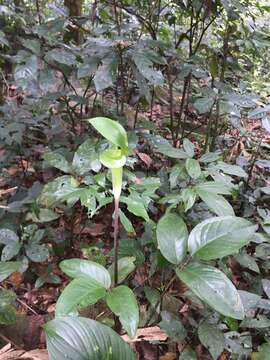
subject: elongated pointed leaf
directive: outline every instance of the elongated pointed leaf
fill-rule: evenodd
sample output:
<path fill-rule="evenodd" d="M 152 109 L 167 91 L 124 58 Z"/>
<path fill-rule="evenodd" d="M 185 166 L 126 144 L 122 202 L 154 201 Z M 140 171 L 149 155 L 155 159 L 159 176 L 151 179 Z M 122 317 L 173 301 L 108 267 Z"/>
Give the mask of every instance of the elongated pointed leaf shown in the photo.
<path fill-rule="evenodd" d="M 135 257 L 123 257 L 118 260 L 118 283 L 119 283 L 123 282 L 130 273 L 134 271 L 136 266 L 135 265 L 134 263 L 136 259 Z M 109 272 L 111 277 L 113 283 L 114 271 L 114 264 L 112 264 L 108 269 Z"/>
<path fill-rule="evenodd" d="M 229 317 L 242 320 L 244 317 L 244 309 L 239 295 L 236 289 L 230 280 L 219 270 L 214 267 L 198 263 L 191 263 L 183 270 L 176 269 L 177 276 L 203 301 L 211 307 L 222 314 Z"/>
<path fill-rule="evenodd" d="M 97 263 L 93 262 L 89 260 L 79 259 L 68 259 L 70 260 L 65 260 L 61 262 L 59 266 L 63 272 L 72 278 L 83 278 L 90 281 L 94 281 L 102 287 L 106 288 L 106 289 L 110 288 L 111 284 L 111 280 L 109 272 L 101 265 Z"/>
<path fill-rule="evenodd" d="M 196 191 L 199 196 L 213 212 L 219 216 L 224 216 L 229 215 L 234 216 L 234 211 L 231 205 L 230 204 L 223 196 L 215 194 L 211 192 L 206 191 L 196 187 Z"/>
<path fill-rule="evenodd" d="M 138 306 L 137 301 L 134 294 L 131 289 L 124 285 L 120 285 L 112 290 L 106 297 L 106 301 L 108 305 L 112 312 L 118 316 L 121 323 L 123 327 L 127 332 L 130 337 L 135 337 L 139 321 L 139 310 Z"/>
<path fill-rule="evenodd" d="M 67 317 L 53 320 L 47 323 L 44 327 L 49 355 L 50 360 L 109 360 L 135 360 L 135 355 L 126 343 L 121 338 L 118 334 L 108 327 L 96 321 L 80 317 Z"/>
<path fill-rule="evenodd" d="M 178 264 L 182 261 L 186 254 L 188 233 L 186 225 L 182 219 L 182 218 L 175 214 L 167 214 L 160 219 L 157 226 L 157 239 L 159 248 L 163 256 L 169 261 L 174 264 Z"/>
<path fill-rule="evenodd" d="M 239 249 L 248 243 L 252 238 L 256 230 L 256 226 L 253 225 L 248 221 L 242 218 L 231 216 L 227 216 L 223 217 L 216 217 L 205 220 L 196 226 L 191 232 L 188 239 L 188 248 L 190 253 L 204 260 L 208 260 L 220 258 L 232 254 L 237 253 Z"/>
<path fill-rule="evenodd" d="M 18 271 L 22 265 L 22 262 L 20 261 L 11 261 L 5 262 L 1 261 L 0 264 L 0 282 L 1 282 L 7 278 L 14 272 Z"/>
<path fill-rule="evenodd" d="M 186 169 L 188 173 L 191 178 L 195 179 L 199 178 L 201 174 L 201 170 L 199 162 L 195 159 L 187 159 L 185 164 L 186 168 Z"/>
<path fill-rule="evenodd" d="M 79 278 L 71 281 L 69 285 L 65 287 L 58 300 L 56 304 L 56 316 L 64 316 L 77 314 L 79 308 L 94 304 L 99 300 L 104 297 L 106 293 L 106 289 L 98 284 L 87 279 L 83 278 Z"/>
<path fill-rule="evenodd" d="M 95 118 L 89 119 L 88 121 L 99 133 L 109 141 L 115 145 L 119 147 L 120 147 L 125 155 L 128 151 L 128 144 L 127 135 L 125 130 L 122 125 L 115 121 L 108 118 L 102 117 L 97 117 Z"/>
<path fill-rule="evenodd" d="M 198 185 L 195 187 L 197 191 L 204 191 L 209 193 L 226 195 L 230 195 L 231 193 L 231 187 L 224 183 L 213 181 L 208 181 Z"/>

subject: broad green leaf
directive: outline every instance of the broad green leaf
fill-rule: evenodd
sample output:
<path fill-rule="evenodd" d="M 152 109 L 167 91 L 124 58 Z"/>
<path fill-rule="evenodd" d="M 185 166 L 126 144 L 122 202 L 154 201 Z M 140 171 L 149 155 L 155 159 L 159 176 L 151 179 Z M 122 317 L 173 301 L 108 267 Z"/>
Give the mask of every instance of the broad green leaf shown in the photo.
<path fill-rule="evenodd" d="M 201 162 L 206 163 L 210 163 L 215 161 L 219 159 L 220 158 L 220 154 L 211 152 L 207 152 L 209 153 L 205 153 L 200 159 Z"/>
<path fill-rule="evenodd" d="M 48 165 L 56 168 L 66 173 L 68 173 L 71 171 L 71 167 L 70 165 L 63 155 L 56 151 L 52 152 L 48 152 L 43 155 L 43 158 Z"/>
<path fill-rule="evenodd" d="M 19 242 L 19 238 L 15 232 L 9 229 L 0 229 L 0 244 L 9 245 L 7 244 L 13 243 L 17 243 Z"/>
<path fill-rule="evenodd" d="M 222 331 L 218 329 L 217 325 L 210 324 L 205 322 L 204 322 L 199 326 L 198 331 L 198 333 L 199 339 L 202 344 L 210 353 L 213 359 L 216 360 L 220 356 L 223 351 L 225 347 L 225 340 L 224 335 Z"/>
<path fill-rule="evenodd" d="M 139 310 L 136 298 L 132 290 L 126 286 L 122 285 L 112 289 L 106 296 L 106 301 L 108 305 L 112 312 L 118 316 L 121 323 L 123 327 L 127 332 L 130 337 L 135 337 L 139 321 Z"/>
<path fill-rule="evenodd" d="M 195 148 L 194 144 L 189 140 L 186 137 L 183 141 L 183 147 L 188 156 L 191 158 L 194 156 L 195 152 L 194 153 Z"/>
<path fill-rule="evenodd" d="M 38 211 L 38 214 L 34 213 L 28 214 L 28 218 L 29 216 L 33 222 L 41 223 L 53 221 L 59 218 L 60 215 L 56 213 L 50 209 L 42 208 L 41 207 Z"/>
<path fill-rule="evenodd" d="M 77 199 L 78 200 L 80 196 L 76 196 L 76 192 L 78 189 L 79 184 L 76 179 L 68 175 L 63 176 L 59 177 L 45 185 L 41 194 L 39 198 L 39 203 L 47 207 L 50 207 L 54 205 L 58 202 L 67 200 L 70 197 L 69 201 Z"/>
<path fill-rule="evenodd" d="M 98 117 L 90 119 L 88 121 L 100 134 L 113 144 L 117 146 L 122 150 L 124 154 L 128 154 L 128 143 L 127 134 L 123 126 L 116 121 L 103 117 Z"/>
<path fill-rule="evenodd" d="M 160 328 L 164 330 L 172 341 L 179 342 L 177 341 L 182 341 L 186 338 L 187 334 L 186 330 L 181 321 L 179 316 L 177 316 L 174 314 L 167 311 L 162 311 L 161 314 L 162 321 L 158 324 Z"/>
<path fill-rule="evenodd" d="M 123 155 L 121 150 L 117 149 L 107 149 L 109 150 L 104 150 L 100 155 L 100 162 L 105 166 L 108 168 L 112 169 L 115 168 L 120 168 L 124 166 L 126 162 L 126 156 Z"/>
<path fill-rule="evenodd" d="M 108 63 L 110 64 L 105 64 L 99 65 L 94 77 L 94 82 L 96 89 L 97 93 L 113 85 L 113 83 L 116 77 L 117 72 L 116 74 L 114 63 Z"/>
<path fill-rule="evenodd" d="M 0 264 L 0 282 L 1 282 L 7 278 L 14 272 L 18 271 L 22 265 L 22 262 L 20 261 L 13 261 L 5 262 L 1 261 Z"/>
<path fill-rule="evenodd" d="M 215 194 L 230 195 L 231 193 L 231 186 L 230 188 L 227 184 L 214 181 L 208 181 L 195 186 L 197 191 L 202 191 L 209 192 Z"/>
<path fill-rule="evenodd" d="M 260 272 L 259 266 L 253 256 L 246 254 L 248 253 L 243 252 L 235 256 L 235 259 L 242 267 L 247 268 L 259 274 Z"/>
<path fill-rule="evenodd" d="M 70 51 L 62 49 L 54 49 L 47 52 L 45 57 L 47 61 L 55 61 L 61 64 L 68 65 L 66 66 L 71 66 L 76 64 L 76 58 L 74 54 Z"/>
<path fill-rule="evenodd" d="M 234 211 L 232 207 L 228 201 L 221 195 L 214 194 L 214 193 L 203 190 L 197 187 L 196 186 L 196 191 L 201 200 L 206 203 L 210 210 L 212 210 L 216 215 L 221 216 L 227 216 L 225 215 L 231 216 L 235 216 Z"/>
<path fill-rule="evenodd" d="M 195 159 L 187 159 L 185 164 L 187 172 L 188 172 L 189 176 L 195 179 L 199 178 L 201 174 L 201 170 L 199 162 Z"/>
<path fill-rule="evenodd" d="M 18 254 L 21 248 L 21 244 L 18 242 L 12 242 L 6 245 L 5 245 L 2 251 L 1 257 L 1 261 L 8 261 L 12 259 L 12 258 Z"/>
<path fill-rule="evenodd" d="M 257 317 L 253 318 L 246 318 L 241 322 L 240 326 L 243 328 L 252 328 L 256 329 L 269 328 L 270 326 L 270 318 L 264 315 L 258 315 Z"/>
<path fill-rule="evenodd" d="M 120 283 L 124 281 L 130 273 L 134 271 L 136 267 L 134 263 L 136 260 L 136 258 L 131 256 L 129 257 L 123 257 L 118 260 L 118 283 Z M 114 274 L 114 264 L 113 264 L 108 268 L 108 272 L 109 272 L 111 277 L 111 281 L 113 282 Z"/>
<path fill-rule="evenodd" d="M 80 317 L 67 317 L 53 320 L 47 323 L 44 328 L 49 356 L 51 360 L 78 360 L 135 360 L 135 355 L 129 347 L 118 334 L 108 327 L 96 321 Z"/>
<path fill-rule="evenodd" d="M 84 307 L 95 304 L 95 303 L 106 295 L 106 288 L 102 287 L 97 283 L 85 278 L 78 278 L 71 281 L 64 289 L 56 303 L 56 316 L 61 316 L 72 315 L 77 314 L 78 309 Z"/>
<path fill-rule="evenodd" d="M 240 177 L 245 177 L 249 176 L 247 174 L 240 166 L 236 165 L 231 165 L 221 161 L 219 161 L 215 167 L 220 170 L 224 172 L 225 174 L 232 175 Z"/>
<path fill-rule="evenodd" d="M 181 198 L 184 203 L 185 211 L 188 211 L 194 204 L 196 200 L 196 196 L 197 196 L 195 189 L 192 187 L 188 187 L 190 188 L 186 188 L 181 191 Z"/>
<path fill-rule="evenodd" d="M 244 317 L 244 309 L 239 295 L 236 289 L 232 283 L 221 271 L 214 267 L 198 263 L 192 263 L 182 270 L 176 269 L 177 276 L 203 301 L 215 310 L 226 316 L 233 318 L 242 320 Z"/>
<path fill-rule="evenodd" d="M 120 200 L 122 202 L 128 205 L 127 206 L 128 211 L 137 216 L 140 217 L 144 218 L 147 222 L 150 220 L 147 212 L 145 208 L 143 203 L 138 201 L 138 200 L 133 198 L 129 196 L 130 197 L 121 197 Z"/>
<path fill-rule="evenodd" d="M 174 148 L 171 144 L 167 143 L 169 144 L 162 144 L 157 146 L 157 151 L 169 157 L 179 159 L 186 159 L 189 157 L 187 153 L 181 149 Z"/>
<path fill-rule="evenodd" d="M 216 217 L 205 220 L 196 226 L 191 232 L 188 239 L 188 248 L 191 255 L 195 255 L 203 260 L 208 260 L 220 258 L 232 254 L 237 253 L 239 249 L 249 243 L 256 230 L 256 226 L 253 225 L 248 221 L 242 218 L 231 216 L 227 216 L 223 217 Z"/>
<path fill-rule="evenodd" d="M 90 281 L 90 282 L 94 281 L 102 287 L 109 289 L 111 285 L 111 280 L 109 272 L 101 265 L 92 261 L 83 259 L 78 259 L 74 258 L 76 259 L 63 260 L 59 266 L 63 272 L 72 278 L 83 278 Z"/>
<path fill-rule="evenodd" d="M 210 112 L 214 104 L 215 100 L 213 98 L 209 97 L 204 97 L 206 98 L 201 98 L 195 101 L 195 103 L 193 104 L 195 108 L 199 113 L 200 114 L 207 113 L 205 112 Z"/>
<path fill-rule="evenodd" d="M 33 243 L 29 244 L 25 247 L 27 257 L 34 262 L 42 262 L 46 261 L 49 257 L 49 251 L 48 247 L 44 244 L 40 244 Z"/>
<path fill-rule="evenodd" d="M 151 84 L 156 85 L 162 85 L 164 80 L 161 71 L 156 70 L 153 68 L 153 64 L 152 59 L 150 59 L 147 55 L 147 53 L 141 50 L 140 51 L 134 52 L 133 55 L 133 60 L 139 71 Z"/>
<path fill-rule="evenodd" d="M 184 258 L 186 254 L 188 233 L 186 225 L 180 216 L 173 214 L 165 214 L 159 221 L 157 225 L 157 236 L 158 246 L 163 256 L 170 262 L 174 264 L 179 264 Z"/>
<path fill-rule="evenodd" d="M 95 149 L 95 145 L 91 139 L 88 139 L 78 147 L 78 148 L 74 155 L 72 163 L 72 167 L 77 174 L 79 175 L 83 175 L 91 170 L 95 172 L 99 172 L 101 168 L 101 163 L 100 165 L 99 157 Z"/>
<path fill-rule="evenodd" d="M 135 231 L 134 228 L 131 222 L 127 217 L 124 212 L 120 209 L 119 210 L 119 214 L 121 223 L 127 232 L 128 233 L 133 233 L 134 235 Z"/>

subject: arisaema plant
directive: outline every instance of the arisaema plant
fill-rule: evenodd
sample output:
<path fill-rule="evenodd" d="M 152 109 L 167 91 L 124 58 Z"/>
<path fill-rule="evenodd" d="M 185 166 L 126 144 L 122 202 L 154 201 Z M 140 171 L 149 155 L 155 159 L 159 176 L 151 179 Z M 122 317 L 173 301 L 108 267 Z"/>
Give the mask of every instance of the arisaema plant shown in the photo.
<path fill-rule="evenodd" d="M 109 141 L 110 147 L 102 152 L 100 155 L 100 162 L 106 167 L 110 169 L 112 178 L 112 190 L 114 198 L 114 207 L 115 205 L 113 222 L 114 230 L 114 282 L 116 286 L 118 282 L 118 254 L 119 242 L 118 238 L 119 226 L 119 204 L 122 186 L 123 168 L 126 162 L 126 156 L 128 153 L 128 140 L 126 131 L 119 123 L 111 119 L 103 117 L 97 117 L 88 120 L 89 123 L 105 138 Z"/>

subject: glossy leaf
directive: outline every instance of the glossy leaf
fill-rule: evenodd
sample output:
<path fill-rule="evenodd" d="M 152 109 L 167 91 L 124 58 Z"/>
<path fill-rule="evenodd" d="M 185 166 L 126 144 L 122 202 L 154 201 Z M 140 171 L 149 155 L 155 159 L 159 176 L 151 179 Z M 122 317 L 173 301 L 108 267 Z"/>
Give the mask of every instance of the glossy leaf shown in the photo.
<path fill-rule="evenodd" d="M 136 258 L 131 256 L 129 257 L 123 257 L 118 260 L 118 283 L 120 283 L 124 281 L 127 277 L 128 275 L 134 271 L 136 267 L 134 263 L 136 259 Z M 113 283 L 114 271 L 114 264 L 112 264 L 108 269 L 108 271 L 110 274 Z"/>
<path fill-rule="evenodd" d="M 139 321 L 139 310 L 136 298 L 132 290 L 126 286 L 120 285 L 107 294 L 106 301 L 108 305 L 112 312 L 118 316 L 121 323 L 123 327 L 127 332 L 130 337 L 135 337 Z"/>
<path fill-rule="evenodd" d="M 97 283 L 85 278 L 79 278 L 73 280 L 65 287 L 58 300 L 56 304 L 56 316 L 61 316 L 72 315 L 77 314 L 78 309 L 90 305 L 95 304 L 99 300 L 104 297 L 106 293 L 106 288 L 102 287 Z"/>
<path fill-rule="evenodd" d="M 239 295 L 236 289 L 232 283 L 221 271 L 214 267 L 198 263 L 192 263 L 182 270 L 176 269 L 177 276 L 203 301 L 215 310 L 226 316 L 233 318 L 242 320 L 244 317 L 244 309 Z"/>
<path fill-rule="evenodd" d="M 84 360 L 135 360 L 135 355 L 126 343 L 121 338 L 118 334 L 108 327 L 96 321 L 80 317 L 67 317 L 53 320 L 47 323 L 44 327 L 44 329 L 46 336 L 47 347 L 50 359 L 57 360 Z"/>
<path fill-rule="evenodd" d="M 102 287 L 106 288 L 106 289 L 110 288 L 111 284 L 111 280 L 109 272 L 101 265 L 89 260 L 79 259 L 75 259 L 63 260 L 59 265 L 62 271 L 70 277 L 73 278 L 83 278 L 90 281 L 90 282 L 94 281 Z"/>
<path fill-rule="evenodd" d="M 216 217 L 205 220 L 196 226 L 191 232 L 188 239 L 188 248 L 190 253 L 204 260 L 208 260 L 220 258 L 238 252 L 238 250 L 250 242 L 256 230 L 256 226 L 253 225 L 245 219 L 232 216 L 226 216 L 224 217 Z"/>
<path fill-rule="evenodd" d="M 103 117 L 97 117 L 95 118 L 89 119 L 88 121 L 101 135 L 113 144 L 117 146 L 122 150 L 124 154 L 127 154 L 128 150 L 128 143 L 127 134 L 123 126 L 116 121 Z"/>
<path fill-rule="evenodd" d="M 180 216 L 173 214 L 165 214 L 159 221 L 157 225 L 157 236 L 158 246 L 163 256 L 169 261 L 174 264 L 179 264 L 184 258 L 186 254 L 188 233 L 186 225 Z"/>
<path fill-rule="evenodd" d="M 202 191 L 211 193 L 215 194 L 230 195 L 231 193 L 231 187 L 224 183 L 213 181 L 208 181 L 195 186 L 197 191 Z"/>
<path fill-rule="evenodd" d="M 230 204 L 223 196 L 215 194 L 214 193 L 203 190 L 202 189 L 197 187 L 196 192 L 203 202 L 205 202 L 209 209 L 213 211 L 216 215 L 221 216 L 225 216 L 227 215 L 234 216 L 234 211 L 231 205 Z"/>

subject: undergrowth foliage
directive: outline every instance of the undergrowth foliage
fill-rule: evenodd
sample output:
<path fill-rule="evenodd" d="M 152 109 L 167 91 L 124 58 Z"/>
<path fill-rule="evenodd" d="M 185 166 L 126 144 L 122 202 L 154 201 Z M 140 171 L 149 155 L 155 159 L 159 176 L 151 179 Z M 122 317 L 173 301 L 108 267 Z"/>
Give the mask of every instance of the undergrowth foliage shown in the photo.
<path fill-rule="evenodd" d="M 236 359 L 270 359 L 269 327 L 270 296 L 269 261 L 270 252 L 269 141 L 262 138 L 270 131 L 268 62 L 267 49 L 270 45 L 269 24 L 269 4 L 263 2 L 231 0 L 211 1 L 186 0 L 176 1 L 83 1 L 76 14 L 59 1 L 32 1 L 2 1 L 0 7 L 0 139 L 1 167 L 0 242 L 1 250 L 0 273 L 0 324 L 9 325 L 17 322 L 16 299 L 19 292 L 11 279 L 19 274 L 30 287 L 61 287 L 55 306 L 55 318 L 44 325 L 49 359 L 136 359 L 136 354 L 120 336 L 124 331 L 135 341 L 138 328 L 158 325 L 168 336 L 166 341 L 155 345 L 164 355 L 171 348 L 180 359 L 217 359 L 221 356 Z M 106 229 L 101 236 L 92 234 L 99 222 Z M 255 120 L 265 132 L 256 133 L 249 124 Z"/>

